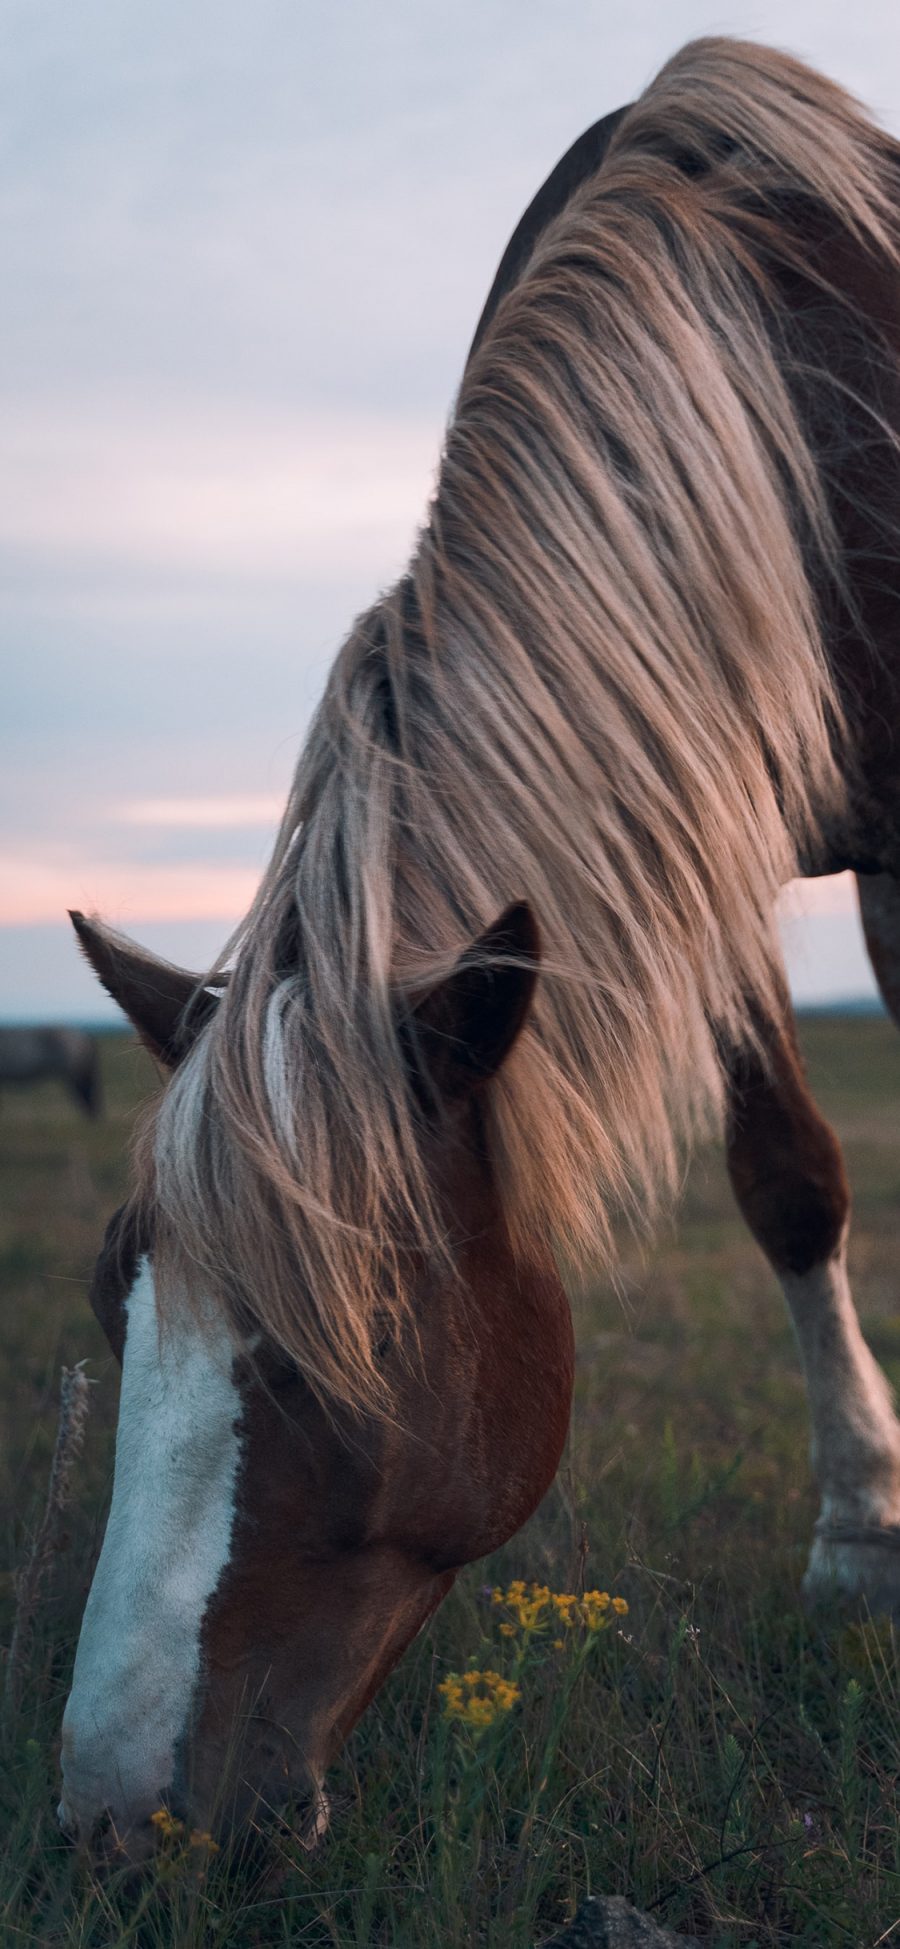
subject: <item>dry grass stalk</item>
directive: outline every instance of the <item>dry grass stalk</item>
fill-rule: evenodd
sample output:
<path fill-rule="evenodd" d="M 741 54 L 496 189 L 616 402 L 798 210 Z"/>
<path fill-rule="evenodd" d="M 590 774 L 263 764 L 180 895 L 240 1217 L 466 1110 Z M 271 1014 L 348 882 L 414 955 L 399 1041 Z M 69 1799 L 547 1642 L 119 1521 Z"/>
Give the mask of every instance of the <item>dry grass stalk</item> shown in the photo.
<path fill-rule="evenodd" d="M 61 1543 L 60 1528 L 62 1516 L 70 1497 L 72 1473 L 83 1444 L 90 1404 L 90 1382 L 81 1362 L 73 1368 L 62 1368 L 59 1423 L 52 1461 L 49 1486 L 43 1517 L 25 1562 L 16 1579 L 16 1609 L 12 1636 L 8 1652 L 4 1691 L 4 1703 L 7 1711 L 15 1709 L 21 1694 L 28 1643 L 44 1580 Z"/>

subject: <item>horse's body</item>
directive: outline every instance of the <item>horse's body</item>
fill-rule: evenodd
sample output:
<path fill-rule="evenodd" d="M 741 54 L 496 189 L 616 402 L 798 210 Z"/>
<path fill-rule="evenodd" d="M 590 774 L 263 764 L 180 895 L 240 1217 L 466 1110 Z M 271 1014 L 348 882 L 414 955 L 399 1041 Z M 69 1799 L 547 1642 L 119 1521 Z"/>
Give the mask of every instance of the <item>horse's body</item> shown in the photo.
<path fill-rule="evenodd" d="M 98 1055 L 95 1038 L 88 1033 L 63 1027 L 0 1027 L 0 1087 L 9 1084 L 26 1084 L 49 1079 L 59 1079 L 68 1089 L 82 1109 L 91 1117 L 100 1113 L 100 1081 Z"/>
<path fill-rule="evenodd" d="M 476 333 L 428 526 L 404 583 L 357 626 L 336 667 L 289 804 L 282 836 L 226 985 L 169 971 L 79 917 L 76 924 L 95 969 L 174 1073 L 138 1198 L 109 1234 L 93 1299 L 124 1367 L 117 1475 L 107 1539 L 88 1605 L 64 1732 L 65 1818 L 85 1836 L 104 1808 L 135 1853 L 161 1791 L 207 1822 L 240 1710 L 247 1730 L 239 1807 L 305 1782 L 317 1799 L 328 1758 L 463 1563 L 495 1546 L 522 1521 L 553 1477 L 572 1385 L 570 1328 L 550 1246 L 603 1234 L 597 1184 L 634 1213 L 673 1177 L 698 1098 L 723 1100 L 731 1175 L 742 1211 L 785 1286 L 806 1370 L 823 1507 L 807 1581 L 893 1607 L 900 1596 L 900 1427 L 854 1315 L 845 1266 L 848 1196 L 838 1146 L 806 1092 L 772 930 L 774 891 L 791 872 L 858 871 L 866 933 L 888 1006 L 900 1012 L 900 652 L 900 153 L 826 84 L 782 58 L 729 43 L 702 43 L 678 57 L 638 103 L 582 136 L 536 198 L 510 244 Z M 153 1511 L 135 1455 L 155 1454 Z"/>

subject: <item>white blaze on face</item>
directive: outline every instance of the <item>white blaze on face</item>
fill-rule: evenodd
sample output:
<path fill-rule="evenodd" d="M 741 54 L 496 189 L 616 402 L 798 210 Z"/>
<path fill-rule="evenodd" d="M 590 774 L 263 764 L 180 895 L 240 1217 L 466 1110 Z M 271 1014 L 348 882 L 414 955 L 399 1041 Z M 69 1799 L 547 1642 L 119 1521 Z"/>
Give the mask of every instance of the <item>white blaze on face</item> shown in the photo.
<path fill-rule="evenodd" d="M 200 1637 L 203 1614 L 229 1560 L 239 1457 L 240 1393 L 231 1377 L 235 1348 L 225 1324 L 207 1329 L 190 1316 L 169 1322 L 160 1337 L 150 1262 L 143 1259 L 128 1301 L 112 1504 L 103 1546 L 86 1606 L 63 1729 L 63 1793 L 59 1818 L 86 1840 L 105 1810 L 122 1829 L 147 1819 L 173 1780 L 176 1753 L 200 1674 Z"/>

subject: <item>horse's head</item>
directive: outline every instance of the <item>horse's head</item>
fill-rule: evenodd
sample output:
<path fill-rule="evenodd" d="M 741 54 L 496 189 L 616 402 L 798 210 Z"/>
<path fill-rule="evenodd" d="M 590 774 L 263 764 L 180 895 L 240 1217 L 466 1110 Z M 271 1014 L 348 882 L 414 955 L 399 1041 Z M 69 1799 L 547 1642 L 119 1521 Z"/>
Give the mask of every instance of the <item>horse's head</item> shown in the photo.
<path fill-rule="evenodd" d="M 479 1096 L 505 1060 L 525 1019 L 535 978 L 536 932 L 527 908 L 511 909 L 478 947 L 513 946 L 515 956 L 500 970 L 471 955 L 417 1006 L 418 1043 L 433 1034 L 445 1113 L 435 1119 L 431 1163 L 435 1192 L 457 1247 L 455 1278 L 422 1260 L 412 1278 L 417 1357 L 388 1333 L 379 1352 L 394 1403 L 391 1417 L 326 1412 L 301 1373 L 259 1334 L 243 1339 L 212 1304 L 157 1320 L 151 1222 L 120 1214 L 109 1229 L 95 1275 L 91 1300 L 123 1370 L 114 1487 L 107 1532 L 86 1608 L 63 1730 L 63 1825 L 89 1843 L 104 1825 L 127 1858 L 139 1858 L 153 1844 L 152 1814 L 163 1804 L 204 1830 L 305 1799 L 310 1834 L 324 1824 L 324 1773 L 359 1714 L 448 1590 L 459 1566 L 493 1549 L 523 1522 L 553 1478 L 565 1434 L 571 1386 L 571 1333 L 567 1306 L 552 1262 L 525 1264 L 513 1253 L 480 1134 Z M 216 1004 L 211 994 L 185 1016 L 197 979 L 154 962 L 79 918 L 76 923 L 87 953 L 152 1050 L 171 1067 L 186 1054 L 185 1019 L 197 1026 Z"/>

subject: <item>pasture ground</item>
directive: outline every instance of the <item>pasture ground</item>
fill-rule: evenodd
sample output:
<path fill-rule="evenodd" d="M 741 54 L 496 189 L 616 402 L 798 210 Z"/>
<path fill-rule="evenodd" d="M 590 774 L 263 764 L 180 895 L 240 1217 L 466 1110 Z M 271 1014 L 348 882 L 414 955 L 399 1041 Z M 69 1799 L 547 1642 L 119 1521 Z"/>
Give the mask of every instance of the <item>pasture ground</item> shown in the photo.
<path fill-rule="evenodd" d="M 418 1949 L 528 1949 L 552 1935 L 587 1891 L 619 1893 L 719 1948 L 900 1944 L 900 1725 L 895 1639 L 887 1623 L 804 1618 L 798 1589 L 815 1508 L 798 1363 L 775 1283 L 735 1214 L 717 1150 L 695 1160 L 676 1228 L 644 1257 L 627 1243 L 616 1288 L 599 1280 L 576 1298 L 580 1360 L 570 1455 L 543 1509 L 495 1561 L 471 1568 L 357 1730 L 333 1778 L 334 1830 L 313 1859 L 286 1834 L 265 1860 L 248 1847 L 216 1855 L 173 1835 L 143 1882 L 94 1881 L 54 1827 L 56 1742 L 83 1596 L 109 1490 L 116 1398 L 114 1367 L 86 1303 L 86 1283 L 105 1220 L 121 1196 L 133 1108 L 153 1083 L 149 1063 L 124 1036 L 103 1042 L 108 1116 L 90 1126 L 52 1085 L 4 1099 L 0 1113 L 0 1359 L 3 1642 L 13 1613 L 13 1576 L 42 1508 L 56 1419 L 59 1366 L 86 1357 L 98 1384 L 71 1517 L 33 1638 L 22 1704 L 0 1734 L 0 1944 L 86 1949 L 292 1945 Z M 843 1137 L 856 1198 L 851 1262 L 864 1325 L 892 1380 L 900 1382 L 900 1039 L 882 1018 L 820 1018 L 803 1023 L 803 1040 L 817 1096 Z M 575 1592 L 586 1546 L 585 1583 L 626 1597 L 630 1612 L 593 1639 L 503 1633 L 487 1587 L 517 1578 Z M 482 1735 L 443 1718 L 440 1680 L 471 1665 L 515 1676 L 522 1697 Z"/>

